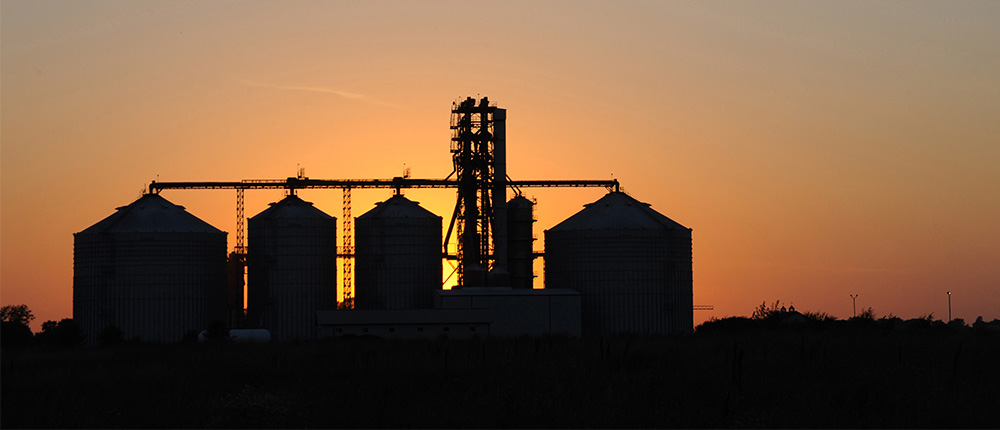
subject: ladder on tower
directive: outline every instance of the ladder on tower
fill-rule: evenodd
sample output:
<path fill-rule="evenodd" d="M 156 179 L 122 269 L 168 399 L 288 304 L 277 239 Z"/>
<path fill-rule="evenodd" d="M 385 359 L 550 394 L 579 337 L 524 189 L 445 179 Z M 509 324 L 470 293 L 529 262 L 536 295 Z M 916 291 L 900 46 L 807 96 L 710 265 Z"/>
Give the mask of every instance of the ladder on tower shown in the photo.
<path fill-rule="evenodd" d="M 342 249 L 343 259 L 343 283 L 342 290 L 343 302 L 341 306 L 345 309 L 353 309 L 352 264 L 354 249 L 352 241 L 353 235 L 352 226 L 351 203 L 351 187 L 343 187 L 343 205 L 342 234 L 343 245 Z"/>

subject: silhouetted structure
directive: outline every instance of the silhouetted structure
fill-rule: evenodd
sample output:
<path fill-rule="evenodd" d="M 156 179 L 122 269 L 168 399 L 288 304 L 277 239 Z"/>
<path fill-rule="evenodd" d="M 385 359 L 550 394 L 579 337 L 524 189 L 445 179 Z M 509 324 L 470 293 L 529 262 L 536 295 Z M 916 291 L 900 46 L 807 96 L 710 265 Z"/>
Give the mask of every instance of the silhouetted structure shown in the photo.
<path fill-rule="evenodd" d="M 595 335 L 622 333 L 688 333 L 692 331 L 691 231 L 619 191 L 617 180 L 511 180 L 506 173 L 506 111 L 482 99 L 467 98 L 452 105 L 450 150 L 454 171 L 443 179 L 414 179 L 406 175 L 389 179 L 310 179 L 302 173 L 286 179 L 221 182 L 152 182 L 149 188 L 151 194 L 167 189 L 231 189 L 237 191 L 237 244 L 232 257 L 232 303 L 237 303 L 243 254 L 248 268 L 247 326 L 269 328 L 276 340 L 315 338 L 317 311 L 323 311 L 323 320 L 342 329 L 376 329 L 378 314 L 399 325 L 403 315 L 447 325 L 447 315 L 466 315 L 462 312 L 374 312 L 382 310 L 470 310 L 487 313 L 475 317 L 476 325 L 489 320 L 490 332 L 511 335 L 550 333 L 581 333 Z M 532 291 L 534 250 L 534 204 L 520 194 L 525 187 L 605 187 L 612 193 L 546 232 L 546 287 L 543 292 Z M 402 188 L 456 188 L 457 202 L 442 242 L 442 219 L 401 196 Z M 294 196 L 296 189 L 342 189 L 344 216 L 341 253 L 336 250 L 336 220 Z M 291 196 L 250 220 L 249 252 L 242 245 L 244 191 L 260 189 L 285 189 Z M 397 195 L 357 219 L 358 234 L 355 246 L 351 213 L 351 190 L 367 188 L 393 188 Z M 336 258 L 343 258 L 343 302 L 345 306 L 374 311 L 332 316 L 324 310 L 335 310 Z M 441 257 L 459 261 L 456 291 L 441 291 Z M 352 283 L 353 259 L 357 259 L 357 301 Z M 453 231 L 457 251 L 447 256 Z M 508 191 L 515 197 L 507 202 Z"/>
<path fill-rule="evenodd" d="M 356 269 L 355 309 L 428 309 L 433 307 L 434 292 L 442 289 L 442 218 L 428 211 L 401 195 L 395 195 L 356 219 L 357 234 L 355 251 Z"/>
<path fill-rule="evenodd" d="M 336 219 L 292 194 L 248 220 L 247 327 L 269 329 L 274 340 L 316 339 L 316 312 L 320 310 L 335 309 L 337 277 L 336 268 Z"/>
<path fill-rule="evenodd" d="M 693 327 L 691 230 L 652 210 L 648 205 L 620 192 L 612 192 L 545 232 L 545 288 L 564 288 L 580 291 L 584 335 L 602 335 L 624 333 L 652 334 L 691 333 Z"/>
<path fill-rule="evenodd" d="M 199 331 L 213 321 L 227 319 L 226 274 L 226 234 L 158 195 L 147 194 L 94 225 L 74 235 L 74 320 L 79 324 L 88 344 L 96 345 L 100 333 L 108 327 L 117 327 L 125 338 L 154 342 L 179 342 L 187 332 Z"/>
<path fill-rule="evenodd" d="M 380 188 L 393 188 L 398 191 L 404 188 L 459 188 L 457 205 L 448 227 L 443 249 L 448 249 L 448 241 L 453 231 L 457 231 L 458 245 L 455 257 L 459 262 L 459 284 L 463 287 L 485 286 L 488 278 L 491 286 L 506 286 L 510 283 L 507 271 L 506 194 L 508 186 L 519 196 L 523 187 L 601 187 L 618 191 L 618 180 L 511 180 L 506 176 L 505 121 L 506 111 L 489 106 L 487 98 L 483 98 L 477 106 L 471 98 L 453 108 L 452 126 L 454 131 L 451 148 L 456 169 L 444 179 L 418 179 L 406 177 L 396 177 L 389 179 L 313 179 L 301 175 L 278 180 L 247 180 L 232 182 L 152 182 L 149 187 L 149 193 L 157 193 L 166 189 L 236 189 L 237 234 L 236 257 L 242 255 L 243 195 L 246 190 L 273 189 L 285 189 L 291 192 L 298 189 L 342 189 L 344 193 L 344 220 L 351 220 L 351 189 Z M 345 222 L 343 232 L 344 303 L 353 304 L 351 281 L 353 251 L 351 222 Z"/>
<path fill-rule="evenodd" d="M 534 203 L 523 196 L 516 196 L 507 203 L 507 230 L 508 258 L 507 263 L 510 276 L 510 284 L 511 288 L 528 289 L 533 288 L 534 273 L 533 268 L 533 243 L 535 239 L 533 233 L 533 225 L 535 221 L 534 212 Z"/>
<path fill-rule="evenodd" d="M 505 229 L 506 220 L 496 220 L 497 216 L 505 217 L 504 205 L 506 197 L 505 144 L 505 110 L 491 105 L 486 97 L 478 102 L 471 97 L 453 105 L 451 120 L 452 137 L 451 151 L 453 155 L 454 173 L 458 182 L 458 200 L 456 210 L 458 217 L 458 230 L 459 287 L 475 287 L 486 286 L 486 276 L 491 267 L 505 272 L 506 249 L 505 244 L 497 243 L 507 239 L 502 235 L 494 235 L 494 230 L 502 225 Z M 497 262 L 490 258 L 491 253 L 502 260 Z M 500 249 L 495 254 L 491 244 Z"/>
<path fill-rule="evenodd" d="M 435 338 L 464 339 L 474 337 L 507 337 L 557 335 L 581 336 L 580 295 L 577 291 L 562 289 L 516 289 L 504 287 L 476 287 L 435 292 L 434 309 L 351 310 L 321 311 L 317 313 L 321 336 L 374 336 L 399 339 Z"/>

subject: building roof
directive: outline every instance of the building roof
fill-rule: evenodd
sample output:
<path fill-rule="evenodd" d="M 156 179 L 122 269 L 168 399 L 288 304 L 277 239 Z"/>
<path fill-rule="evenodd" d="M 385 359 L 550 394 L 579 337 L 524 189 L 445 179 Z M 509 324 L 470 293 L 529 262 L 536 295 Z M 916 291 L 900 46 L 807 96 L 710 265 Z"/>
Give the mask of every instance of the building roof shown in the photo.
<path fill-rule="evenodd" d="M 77 234 L 128 233 L 168 232 L 179 233 L 225 233 L 193 215 L 187 212 L 183 206 L 176 205 L 157 194 L 146 194 L 127 206 L 119 207 L 115 213 Z"/>
<path fill-rule="evenodd" d="M 251 218 L 251 220 L 266 219 L 335 219 L 335 218 L 314 207 L 313 203 L 304 201 L 296 195 L 289 195 L 280 201 L 268 204 L 270 207 Z"/>
<path fill-rule="evenodd" d="M 418 202 L 413 201 L 406 198 L 402 195 L 395 195 L 383 202 L 376 203 L 376 207 L 357 218 L 359 219 L 388 218 L 442 218 L 420 206 Z"/>
<path fill-rule="evenodd" d="M 546 231 L 597 230 L 687 230 L 689 229 L 652 209 L 649 204 L 641 202 L 622 192 L 611 192 L 594 203 L 586 204 L 584 209 Z"/>

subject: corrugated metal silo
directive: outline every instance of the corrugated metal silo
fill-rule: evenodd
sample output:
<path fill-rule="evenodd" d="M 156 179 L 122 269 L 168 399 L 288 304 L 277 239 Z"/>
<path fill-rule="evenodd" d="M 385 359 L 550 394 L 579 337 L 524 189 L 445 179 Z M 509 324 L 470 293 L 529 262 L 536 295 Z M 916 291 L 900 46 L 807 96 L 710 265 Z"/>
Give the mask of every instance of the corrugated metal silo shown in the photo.
<path fill-rule="evenodd" d="M 316 311 L 336 309 L 337 300 L 336 241 L 337 226 L 336 219 L 296 196 L 290 195 L 248 220 L 247 291 L 247 327 L 268 329 L 276 341 L 316 339 L 317 335 Z"/>
<path fill-rule="evenodd" d="M 137 338 L 149 342 L 178 342 L 189 332 L 198 333 L 215 320 L 227 320 L 226 263 L 226 234 L 156 194 L 147 194 L 131 204 L 120 208 L 109 217 L 74 235 L 74 320 L 78 322 L 90 345 L 96 344 L 102 331 L 113 326 L 121 331 L 125 339 Z"/>
<path fill-rule="evenodd" d="M 507 203 L 508 269 L 510 276 L 510 287 L 515 288 L 531 289 L 533 285 L 533 246 L 534 202 L 522 196 L 516 196 Z"/>
<path fill-rule="evenodd" d="M 433 307 L 434 292 L 442 288 L 442 219 L 401 195 L 396 195 L 356 219 L 356 270 L 355 307 L 359 309 L 424 309 Z"/>
<path fill-rule="evenodd" d="M 581 292 L 582 329 L 585 335 L 603 335 L 623 333 L 653 334 L 690 333 L 693 325 L 692 302 L 692 273 L 691 230 L 652 210 L 648 205 L 620 192 L 612 192 L 545 232 L 545 280 L 547 288 L 569 288 Z"/>

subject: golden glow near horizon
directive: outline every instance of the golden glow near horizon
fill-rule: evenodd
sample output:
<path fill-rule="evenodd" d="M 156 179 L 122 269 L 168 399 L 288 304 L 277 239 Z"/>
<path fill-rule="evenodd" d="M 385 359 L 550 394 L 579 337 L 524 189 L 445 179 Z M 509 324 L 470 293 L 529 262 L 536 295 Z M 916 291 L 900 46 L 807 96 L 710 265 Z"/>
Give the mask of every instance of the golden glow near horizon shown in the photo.
<path fill-rule="evenodd" d="M 518 179 L 619 179 L 630 194 L 693 230 L 695 304 L 713 304 L 716 310 L 695 312 L 696 324 L 712 316 L 748 315 L 760 302 L 777 300 L 840 317 L 851 316 L 850 294 L 860 294 L 857 305 L 907 318 L 928 314 L 944 318 L 950 289 L 955 318 L 1000 317 L 1000 78 L 1000 2 L 895 2 L 524 2 L 467 5 L 450 2 L 120 2 L 3 1 L 0 5 L 0 176 L 0 302 L 29 305 L 40 322 L 72 316 L 73 235 L 136 199 L 150 181 L 230 180 L 289 177 L 300 164 L 311 178 L 390 178 L 410 166 L 414 177 L 445 177 L 451 170 L 448 122 L 452 100 L 483 95 L 508 109 L 509 175 Z M 163 196 L 233 236 L 235 193 L 228 191 L 164 191 Z M 542 232 L 601 196 L 602 190 L 530 190 L 525 194 L 538 198 L 537 249 L 542 250 Z M 406 195 L 447 220 L 453 208 L 454 194 L 444 190 L 409 190 Z M 306 190 L 302 197 L 340 219 L 340 190 Z M 355 217 L 391 195 L 389 189 L 354 192 Z M 281 198 L 280 190 L 247 192 L 247 217 Z"/>

